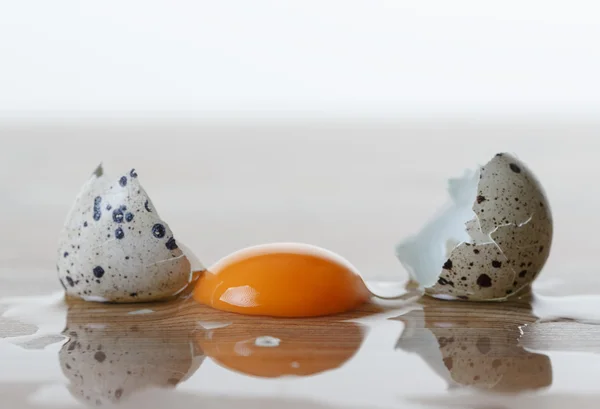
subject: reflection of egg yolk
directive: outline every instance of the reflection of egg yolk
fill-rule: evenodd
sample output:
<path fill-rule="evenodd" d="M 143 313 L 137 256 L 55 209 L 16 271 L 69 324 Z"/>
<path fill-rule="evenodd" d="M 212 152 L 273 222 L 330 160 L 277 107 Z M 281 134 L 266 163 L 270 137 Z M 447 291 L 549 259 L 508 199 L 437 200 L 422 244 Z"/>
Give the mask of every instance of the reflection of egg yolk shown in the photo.
<path fill-rule="evenodd" d="M 194 297 L 197 301 L 221 310 L 253 315 L 262 315 L 286 317 L 302 317 L 326 315 L 344 312 L 355 308 L 367 301 L 370 294 L 363 281 L 351 264 L 335 254 L 317 247 L 301 244 L 286 244 L 282 243 L 251 247 L 232 254 L 218 262 L 200 277 L 194 290 Z"/>
<path fill-rule="evenodd" d="M 340 367 L 352 357 L 360 347 L 365 334 L 364 329 L 357 324 L 348 322 L 329 322 L 318 325 L 297 326 L 278 322 L 271 325 L 235 324 L 222 328 L 207 331 L 199 335 L 196 342 L 206 355 L 222 366 L 247 375 L 270 378 L 289 375 L 302 376 L 312 375 Z"/>

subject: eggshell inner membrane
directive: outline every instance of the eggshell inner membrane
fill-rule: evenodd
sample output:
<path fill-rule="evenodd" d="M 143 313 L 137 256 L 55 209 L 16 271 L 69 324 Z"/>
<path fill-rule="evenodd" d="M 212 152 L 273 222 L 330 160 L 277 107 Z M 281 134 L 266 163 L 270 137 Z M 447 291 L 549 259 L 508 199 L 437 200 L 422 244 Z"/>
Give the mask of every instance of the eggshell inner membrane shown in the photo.
<path fill-rule="evenodd" d="M 543 189 L 526 165 L 512 155 L 501 152 L 475 172 L 465 172 L 462 178 L 451 180 L 449 186 L 451 202 L 416 235 L 400 243 L 396 248 L 396 255 L 412 277 L 424 287 L 427 294 L 438 298 L 482 301 L 489 300 L 504 300 L 527 286 L 537 277 L 549 255 L 552 239 L 553 228 L 550 208 Z"/>

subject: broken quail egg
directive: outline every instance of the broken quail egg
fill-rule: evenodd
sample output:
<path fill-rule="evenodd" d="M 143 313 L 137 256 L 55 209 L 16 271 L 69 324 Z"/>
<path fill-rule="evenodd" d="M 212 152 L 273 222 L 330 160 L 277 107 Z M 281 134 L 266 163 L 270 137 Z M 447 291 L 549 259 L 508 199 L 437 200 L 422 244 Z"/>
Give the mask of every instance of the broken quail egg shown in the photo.
<path fill-rule="evenodd" d="M 168 224 L 161 220 L 152 202 L 139 182 L 137 172 L 133 170 L 113 180 L 104 175 L 103 169 L 100 165 L 83 187 L 69 213 L 60 235 L 57 268 L 60 281 L 68 295 L 90 301 L 113 302 L 140 302 L 160 300 L 177 294 L 185 289 L 192 279 L 192 270 L 189 260 L 178 245 Z"/>
<path fill-rule="evenodd" d="M 442 299 L 458 299 L 478 301 L 503 300 L 525 288 L 536 278 L 549 256 L 553 231 L 551 210 L 542 187 L 527 166 L 512 154 L 500 153 L 476 171 L 466 171 L 462 178 L 451 180 L 449 184 L 450 204 L 445 208 L 416 235 L 398 244 L 396 251 L 397 256 L 412 278 L 424 288 L 426 294 Z"/>

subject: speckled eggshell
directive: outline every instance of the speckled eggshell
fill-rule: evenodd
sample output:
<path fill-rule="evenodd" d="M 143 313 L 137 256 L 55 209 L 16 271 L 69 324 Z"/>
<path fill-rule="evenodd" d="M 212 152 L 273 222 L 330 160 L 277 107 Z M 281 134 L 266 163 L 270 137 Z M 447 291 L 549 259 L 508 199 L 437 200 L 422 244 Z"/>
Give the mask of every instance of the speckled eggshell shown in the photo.
<path fill-rule="evenodd" d="M 544 265 L 549 255 L 552 240 L 553 226 L 549 205 L 542 187 L 528 168 L 518 158 L 502 152 L 481 168 L 476 197 L 472 208 L 476 217 L 466 222 L 464 227 L 473 241 L 460 243 L 450 254 L 443 266 L 437 284 L 425 289 L 426 293 L 438 298 L 481 301 L 492 300 L 502 300 L 518 292 L 532 282 Z"/>
<path fill-rule="evenodd" d="M 106 178 L 100 166 L 83 187 L 70 211 L 60 236 L 57 267 L 60 281 L 68 295 L 90 301 L 117 302 L 141 302 L 165 299 L 183 290 L 191 280 L 191 267 L 187 258 L 179 247 L 168 224 L 161 220 L 152 202 L 138 181 L 138 174 L 133 170 L 115 179 Z"/>

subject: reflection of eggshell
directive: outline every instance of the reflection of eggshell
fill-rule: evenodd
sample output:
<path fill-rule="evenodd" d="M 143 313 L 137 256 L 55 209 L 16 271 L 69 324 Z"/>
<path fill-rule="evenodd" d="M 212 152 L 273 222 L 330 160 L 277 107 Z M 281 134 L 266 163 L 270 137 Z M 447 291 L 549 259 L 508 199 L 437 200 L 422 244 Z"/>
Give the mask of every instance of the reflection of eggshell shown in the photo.
<path fill-rule="evenodd" d="M 498 154 L 475 174 L 468 174 L 461 180 L 452 182 L 450 195 L 453 201 L 436 219 L 431 222 L 417 235 L 399 244 L 397 248 L 398 257 L 414 279 L 424 287 L 427 294 L 443 299 L 489 300 L 502 300 L 526 287 L 535 279 L 547 260 L 551 247 L 553 228 L 550 208 L 541 186 L 529 169 L 514 156 L 507 154 Z"/>
<path fill-rule="evenodd" d="M 178 246 L 168 225 L 162 221 L 148 196 L 140 184 L 134 170 L 115 180 L 108 180 L 100 167 L 82 188 L 61 232 L 57 267 L 60 280 L 68 295 L 92 301 L 137 302 L 156 300 L 175 295 L 191 281 L 191 270 L 189 261 Z"/>
<path fill-rule="evenodd" d="M 172 388 L 195 372 L 202 361 L 203 354 L 196 355 L 193 339 L 195 324 L 187 317 L 177 317 L 174 310 L 142 315 L 132 315 L 125 311 L 111 309 L 107 311 L 98 313 L 79 305 L 69 310 L 68 324 L 63 334 L 70 338 L 60 351 L 59 358 L 63 372 L 70 382 L 69 389 L 73 395 L 84 401 L 97 405 L 118 402 L 139 391 L 150 388 Z"/>
<path fill-rule="evenodd" d="M 549 386 L 552 382 L 552 368 L 550 359 L 545 355 L 527 351 L 518 343 L 521 335 L 520 326 L 535 320 L 525 305 L 517 305 L 499 311 L 483 307 L 474 312 L 470 303 L 453 303 L 450 309 L 447 303 L 432 299 L 422 310 L 412 311 L 405 315 L 398 317 L 407 327 L 397 344 L 397 348 L 420 355 L 451 387 L 461 386 L 469 386 L 497 392 L 515 392 L 540 389 Z"/>
<path fill-rule="evenodd" d="M 453 380 L 459 384 L 473 386 L 498 392 L 509 392 L 543 388 L 550 385 L 552 381 L 552 372 L 549 358 L 545 355 L 531 353 L 517 347 L 515 342 L 514 333 L 507 333 L 503 336 L 498 334 L 499 330 L 491 331 L 480 331 L 476 335 L 462 329 L 448 329 L 430 328 L 438 340 L 444 364 L 449 371 Z"/>

